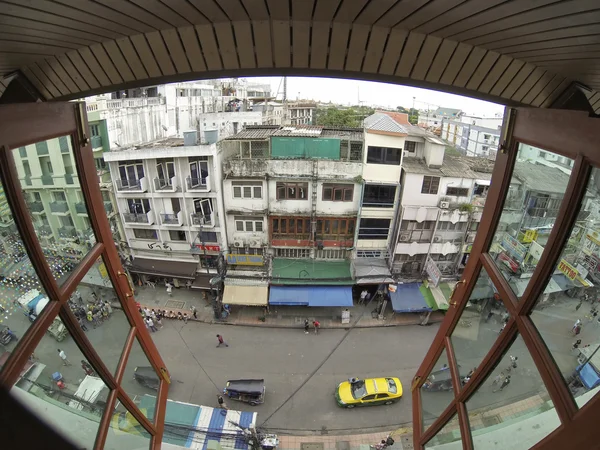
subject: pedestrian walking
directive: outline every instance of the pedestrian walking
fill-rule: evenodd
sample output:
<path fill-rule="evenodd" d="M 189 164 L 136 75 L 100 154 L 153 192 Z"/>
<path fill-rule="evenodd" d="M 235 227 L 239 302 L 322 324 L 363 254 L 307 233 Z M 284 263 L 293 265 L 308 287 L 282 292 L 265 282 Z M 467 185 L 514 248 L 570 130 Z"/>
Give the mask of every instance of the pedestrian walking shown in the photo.
<path fill-rule="evenodd" d="M 572 331 L 574 336 L 578 336 L 580 334 L 581 330 L 581 324 L 579 324 L 575 326 Z"/>
<path fill-rule="evenodd" d="M 492 383 L 492 385 L 496 385 L 501 383 L 504 379 L 505 378 L 505 374 L 503 370 L 500 374 L 495 377 Z"/>
<path fill-rule="evenodd" d="M 217 400 L 220 408 L 227 410 L 228 410 L 228 408 L 222 396 L 222 395 L 217 394 Z"/>
<path fill-rule="evenodd" d="M 162 316 L 161 314 L 157 314 L 156 320 L 154 322 L 156 326 L 157 324 L 160 330 L 163 326 L 162 321 Z"/>
<path fill-rule="evenodd" d="M 319 334 L 318 333 L 320 326 L 320 321 L 319 323 L 316 319 L 315 321 L 314 319 L 313 324 L 315 334 Z"/>
<path fill-rule="evenodd" d="M 577 350 L 582 341 L 580 340 L 582 339 L 579 339 L 575 341 L 572 345 L 572 350 Z"/>
<path fill-rule="evenodd" d="M 151 317 L 150 316 L 146 318 L 146 323 L 148 327 L 152 332 L 156 332 L 157 330 Z"/>
<path fill-rule="evenodd" d="M 88 331 L 88 330 L 85 324 L 79 316 L 77 319 L 78 323 L 83 331 L 85 332 Z"/>
<path fill-rule="evenodd" d="M 309 334 L 309 323 L 308 319 L 305 319 L 304 326 L 304 330 L 305 334 Z"/>
<path fill-rule="evenodd" d="M 193 304 L 190 309 L 191 309 L 191 312 L 195 320 L 196 318 L 197 320 L 197 311 L 195 306 Z"/>
<path fill-rule="evenodd" d="M 183 313 L 183 316 L 184 324 L 187 324 L 188 320 L 188 318 L 187 313 Z"/>
<path fill-rule="evenodd" d="M 146 306 L 143 311 L 144 311 L 144 317 L 147 318 L 151 316 L 151 312 Z"/>
<path fill-rule="evenodd" d="M 68 359 L 66 354 L 63 350 L 59 349 L 57 349 L 59 356 L 61 359 L 63 363 L 63 365 L 68 366 L 72 365 Z"/>
<path fill-rule="evenodd" d="M 95 372 L 93 368 L 87 361 L 83 360 L 81 360 L 81 366 L 84 371 L 86 375 L 90 375 L 91 376 L 95 375 Z"/>
<path fill-rule="evenodd" d="M 166 289 L 166 291 L 169 296 L 172 296 L 172 291 L 173 285 L 168 282 L 165 283 Z"/>
<path fill-rule="evenodd" d="M 510 361 L 511 361 L 506 371 L 510 373 L 512 369 L 516 369 L 517 367 L 517 363 L 518 357 L 513 357 L 515 356 L 510 355 Z"/>
<path fill-rule="evenodd" d="M 216 336 L 218 340 L 217 348 L 223 345 L 226 347 L 228 347 L 228 344 L 224 341 L 223 337 L 219 334 L 216 335 Z"/>
<path fill-rule="evenodd" d="M 449 368 L 447 364 L 443 364 L 441 368 L 440 369 L 441 371 L 445 370 L 449 370 Z"/>
<path fill-rule="evenodd" d="M 153 308 L 150 313 L 150 317 L 154 320 L 156 317 L 156 312 Z"/>
<path fill-rule="evenodd" d="M 509 385 L 510 383 L 511 376 L 509 374 L 502 382 L 498 389 L 493 390 L 493 392 L 495 392 L 502 391 L 505 387 Z"/>
<path fill-rule="evenodd" d="M 576 305 L 575 310 L 576 311 L 578 311 L 582 305 L 583 301 L 583 299 Z"/>
<path fill-rule="evenodd" d="M 18 341 L 19 339 L 14 332 L 7 327 L 6 330 L 6 331 L 11 337 L 11 339 L 15 338 L 15 341 Z"/>

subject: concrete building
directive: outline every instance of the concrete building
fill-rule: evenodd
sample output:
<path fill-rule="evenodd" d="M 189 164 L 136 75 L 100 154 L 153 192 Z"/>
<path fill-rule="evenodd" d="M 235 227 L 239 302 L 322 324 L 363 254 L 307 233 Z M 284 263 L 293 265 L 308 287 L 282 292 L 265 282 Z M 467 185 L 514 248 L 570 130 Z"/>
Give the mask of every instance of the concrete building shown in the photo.
<path fill-rule="evenodd" d="M 495 159 L 500 141 L 500 133 L 503 117 L 499 115 L 487 118 L 466 115 L 462 115 L 459 120 L 448 118 L 444 118 L 442 121 L 440 136 L 451 144 L 466 156 L 474 156 L 487 157 L 491 159 Z"/>
<path fill-rule="evenodd" d="M 255 103 L 252 107 L 253 112 L 258 112 L 262 114 L 262 123 L 266 125 L 282 125 L 283 121 L 284 113 L 284 108 L 282 103 L 274 101 L 266 101 L 262 102 Z"/>
<path fill-rule="evenodd" d="M 433 111 L 431 110 L 419 111 L 418 122 L 418 126 L 431 130 L 439 129 L 441 127 L 443 119 L 450 120 L 459 120 L 463 114 L 462 110 L 458 109 L 439 107 Z"/>
<path fill-rule="evenodd" d="M 109 163 L 119 212 L 124 226 L 127 244 L 131 252 L 130 272 L 139 274 L 142 282 L 152 279 L 171 278 L 190 281 L 195 287 L 208 288 L 208 275 L 204 276 L 196 273 L 216 274 L 222 250 L 227 248 L 227 237 L 224 231 L 220 161 L 215 144 L 198 146 L 195 131 L 186 136 L 189 145 L 184 145 L 184 139 L 170 138 L 131 149 L 111 152 L 105 155 L 105 160 Z"/>
<path fill-rule="evenodd" d="M 289 102 L 287 104 L 288 108 L 287 119 L 286 125 L 310 125 L 314 124 L 314 113 L 317 107 L 315 102 L 311 101 L 297 100 L 299 101 Z"/>

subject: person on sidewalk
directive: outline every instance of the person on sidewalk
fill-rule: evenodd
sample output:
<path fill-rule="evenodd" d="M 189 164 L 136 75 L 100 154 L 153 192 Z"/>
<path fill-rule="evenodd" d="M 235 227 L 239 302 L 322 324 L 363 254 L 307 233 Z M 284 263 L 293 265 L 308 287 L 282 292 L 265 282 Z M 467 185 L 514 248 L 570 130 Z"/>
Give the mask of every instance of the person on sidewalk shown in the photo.
<path fill-rule="evenodd" d="M 308 319 L 305 319 L 304 326 L 304 330 L 305 334 L 309 334 L 309 323 Z"/>
<path fill-rule="evenodd" d="M 511 376 L 509 374 L 502 382 L 498 389 L 493 390 L 493 392 L 495 392 L 502 391 L 505 387 L 509 385 L 510 383 Z"/>
<path fill-rule="evenodd" d="M 219 406 L 219 408 L 226 409 L 224 410 L 228 410 L 228 408 L 222 396 L 223 395 L 217 394 L 217 398 Z"/>
<path fill-rule="evenodd" d="M 190 309 L 191 309 L 191 312 L 195 320 L 196 319 L 197 321 L 197 310 L 195 306 L 193 304 Z"/>
<path fill-rule="evenodd" d="M 95 376 L 96 375 L 94 370 L 92 366 L 86 361 L 85 360 L 81 360 L 81 366 L 84 371 L 86 375 L 93 376 Z"/>
<path fill-rule="evenodd" d="M 165 283 L 166 289 L 166 291 L 169 296 L 172 296 L 172 291 L 173 285 L 171 283 L 167 282 Z"/>
<path fill-rule="evenodd" d="M 81 318 L 79 316 L 77 319 L 78 323 L 83 331 L 85 332 L 89 331 L 88 330 L 85 324 Z"/>
<path fill-rule="evenodd" d="M 72 365 L 71 364 L 67 357 L 66 353 L 60 349 L 57 349 L 60 358 L 61 358 L 63 365 L 68 366 Z"/>
<path fill-rule="evenodd" d="M 187 324 L 188 320 L 188 318 L 187 313 L 183 313 L 183 318 L 184 324 Z"/>
<path fill-rule="evenodd" d="M 149 315 L 146 319 L 146 323 L 148 327 L 152 332 L 156 332 L 157 330 L 151 317 Z"/>
<path fill-rule="evenodd" d="M 318 333 L 320 326 L 320 322 L 319 322 L 316 320 L 313 321 L 314 332 L 315 334 L 319 334 Z"/>
<path fill-rule="evenodd" d="M 219 334 L 216 335 L 216 336 L 218 340 L 218 345 L 216 346 L 217 348 L 223 345 L 226 347 L 228 347 L 228 344 L 224 341 L 223 337 Z"/>

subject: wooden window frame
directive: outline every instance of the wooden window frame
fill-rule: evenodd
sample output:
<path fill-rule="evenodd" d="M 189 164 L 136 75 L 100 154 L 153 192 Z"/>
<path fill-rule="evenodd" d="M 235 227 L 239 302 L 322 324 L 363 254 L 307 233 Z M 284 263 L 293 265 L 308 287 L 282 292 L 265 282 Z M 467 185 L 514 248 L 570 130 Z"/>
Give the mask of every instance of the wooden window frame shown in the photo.
<path fill-rule="evenodd" d="M 117 400 L 121 402 L 151 437 L 150 448 L 157 449 L 161 446 L 166 408 L 169 378 L 167 369 L 140 316 L 136 309 L 131 288 L 123 270 L 103 204 L 92 149 L 87 135 L 88 125 L 85 103 L 81 102 L 31 103 L 0 106 L 0 178 L 16 227 L 33 267 L 50 302 L 17 343 L 0 372 L 0 386 L 8 391 L 18 381 L 21 371 L 45 334 L 52 321 L 59 316 L 84 356 L 110 390 L 96 436 L 93 448 L 99 450 L 104 446 Z M 97 242 L 61 285 L 57 283 L 45 258 L 30 217 L 16 168 L 12 149 L 62 136 L 70 136 L 78 175 L 90 220 Z M 116 294 L 131 327 L 115 373 L 107 367 L 81 328 L 68 306 L 68 300 L 83 278 L 101 256 Z M 161 381 L 158 390 L 154 424 L 146 418 L 120 384 L 122 380 L 132 346 L 136 339 Z"/>
<path fill-rule="evenodd" d="M 454 301 L 427 354 L 412 381 L 414 447 L 420 449 L 443 428 L 454 415 L 458 416 L 463 448 L 469 450 L 474 448 L 466 406 L 467 400 L 478 390 L 517 337 L 521 336 L 534 362 L 561 422 L 557 428 L 531 448 L 537 449 L 584 448 L 597 441 L 598 433 L 595 423 L 600 412 L 600 395 L 596 395 L 580 408 L 576 404 L 544 340 L 529 316 L 546 286 L 546 282 L 553 272 L 571 233 L 593 168 L 600 167 L 600 138 L 597 132 L 597 121 L 584 112 L 546 109 L 507 108 L 502 135 L 486 204 L 479 228 L 486 231 L 478 233 L 462 277 L 452 297 Z M 528 144 L 575 160 L 557 217 L 541 258 L 522 296 L 519 300 L 487 252 L 491 246 L 509 189 L 519 144 Z M 468 384 L 460 386 L 456 357 L 450 338 L 459 321 L 480 273 L 484 267 L 511 317 L 505 328 L 477 368 Z M 420 388 L 444 350 L 447 356 L 454 387 L 454 398 L 436 420 L 423 433 Z"/>
<path fill-rule="evenodd" d="M 324 183 L 322 189 L 322 201 L 343 202 L 353 202 L 354 184 L 342 184 Z M 335 191 L 341 192 L 341 198 L 338 200 L 335 199 Z M 325 194 L 326 190 L 331 190 L 331 198 L 326 198 Z M 346 197 L 349 192 L 349 198 Z"/>
<path fill-rule="evenodd" d="M 401 165 L 403 149 L 399 148 L 390 147 L 372 146 L 368 146 L 367 151 L 367 158 L 366 163 L 371 164 L 390 165 L 399 166 Z M 380 154 L 378 158 L 369 157 L 372 149 L 378 149 Z M 387 154 L 397 152 L 397 163 L 395 158 L 390 162 Z"/>
<path fill-rule="evenodd" d="M 290 200 L 307 201 L 309 196 L 308 187 L 308 182 L 276 182 L 276 200 Z M 295 197 L 288 196 L 289 189 L 295 188 Z M 305 198 L 299 198 L 300 189 L 305 189 Z"/>
<path fill-rule="evenodd" d="M 422 184 L 421 193 L 422 194 L 433 195 L 438 195 L 441 179 L 441 177 L 433 176 L 424 176 Z M 436 183 L 435 192 L 432 192 L 432 186 Z M 434 183 L 435 179 L 436 180 L 438 181 Z M 426 188 L 427 185 L 427 190 Z"/>
<path fill-rule="evenodd" d="M 458 187 L 452 186 L 447 186 L 445 195 L 450 196 L 462 197 L 466 197 L 469 196 L 469 188 Z M 454 193 L 450 193 L 451 190 L 459 190 L 466 191 L 464 195 Z"/>

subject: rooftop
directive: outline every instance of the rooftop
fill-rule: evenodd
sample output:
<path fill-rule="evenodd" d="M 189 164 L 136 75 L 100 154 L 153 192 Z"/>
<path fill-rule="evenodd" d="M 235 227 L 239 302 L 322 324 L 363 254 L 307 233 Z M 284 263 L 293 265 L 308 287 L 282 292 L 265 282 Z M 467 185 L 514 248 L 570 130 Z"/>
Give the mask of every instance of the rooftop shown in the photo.
<path fill-rule="evenodd" d="M 369 116 L 364 119 L 364 126 L 366 130 L 385 132 L 407 135 L 407 129 L 393 118 L 386 114 L 381 112 L 377 112 Z"/>
<path fill-rule="evenodd" d="M 276 125 L 254 125 L 250 126 L 247 126 L 241 131 L 234 135 L 228 137 L 224 140 L 266 140 L 281 128 L 280 126 Z"/>
<path fill-rule="evenodd" d="M 549 193 L 554 193 L 563 195 L 569 180 L 569 176 L 559 169 L 526 161 L 520 161 L 515 164 L 513 176 L 522 182 L 532 190 Z"/>
<path fill-rule="evenodd" d="M 272 283 L 276 285 L 299 285 L 303 284 L 320 285 L 349 285 L 353 284 L 350 268 L 350 261 L 346 260 L 336 261 L 308 260 L 274 258 L 272 265 Z"/>
<path fill-rule="evenodd" d="M 404 157 L 402 168 L 408 173 L 440 176 L 444 177 L 467 178 L 475 179 L 490 180 L 494 164 L 494 161 L 480 158 L 450 155 L 446 154 L 442 166 L 438 168 L 428 167 L 424 159 L 411 157 Z"/>
<path fill-rule="evenodd" d="M 436 111 L 433 113 L 436 115 L 440 115 L 446 117 L 458 117 L 462 111 L 462 110 L 458 109 L 439 107 L 438 107 Z"/>
<path fill-rule="evenodd" d="M 335 138 L 343 140 L 358 141 L 362 141 L 363 137 L 363 131 L 361 128 L 343 127 L 327 127 L 308 125 L 282 126 L 276 125 L 252 125 L 246 127 L 238 133 L 225 139 L 226 140 L 268 140 L 271 136 L 288 137 L 302 137 L 325 138 Z"/>

